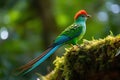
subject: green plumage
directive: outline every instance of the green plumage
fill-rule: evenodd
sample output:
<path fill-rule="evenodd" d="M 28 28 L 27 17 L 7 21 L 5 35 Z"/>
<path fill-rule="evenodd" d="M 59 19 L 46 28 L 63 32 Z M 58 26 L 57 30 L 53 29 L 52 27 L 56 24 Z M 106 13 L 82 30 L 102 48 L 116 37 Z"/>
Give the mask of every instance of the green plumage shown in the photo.
<path fill-rule="evenodd" d="M 60 38 L 62 37 L 60 36 L 64 36 L 63 35 L 68 37 L 69 39 L 70 40 L 65 42 L 65 43 L 70 44 L 77 44 L 78 41 L 82 38 L 86 31 L 86 23 L 85 25 L 86 19 L 84 18 L 83 20 L 83 17 L 80 17 L 76 20 L 75 20 L 73 24 L 65 29 L 57 38 L 56 40 Z"/>
<path fill-rule="evenodd" d="M 20 71 L 21 69 L 21 73 L 25 74 L 24 75 L 34 69 L 38 66 L 43 62 L 50 56 L 60 47 L 64 44 L 77 44 L 78 40 L 82 38 L 86 31 L 86 21 L 88 16 L 89 18 L 89 16 L 86 12 L 85 10 L 81 10 L 77 13 L 76 14 L 74 18 L 74 23 L 70 26 L 65 29 L 55 40 L 53 44 L 39 56 L 31 61 L 25 65 L 19 68 Z"/>

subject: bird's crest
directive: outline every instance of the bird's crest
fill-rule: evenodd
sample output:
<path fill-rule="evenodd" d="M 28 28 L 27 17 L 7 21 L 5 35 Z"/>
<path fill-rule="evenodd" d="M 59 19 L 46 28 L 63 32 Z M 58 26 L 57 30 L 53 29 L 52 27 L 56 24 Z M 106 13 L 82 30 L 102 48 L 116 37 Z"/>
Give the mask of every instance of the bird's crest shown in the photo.
<path fill-rule="evenodd" d="M 85 10 L 81 10 L 77 12 L 74 17 L 75 21 L 80 15 L 83 15 L 88 16 L 87 12 Z"/>

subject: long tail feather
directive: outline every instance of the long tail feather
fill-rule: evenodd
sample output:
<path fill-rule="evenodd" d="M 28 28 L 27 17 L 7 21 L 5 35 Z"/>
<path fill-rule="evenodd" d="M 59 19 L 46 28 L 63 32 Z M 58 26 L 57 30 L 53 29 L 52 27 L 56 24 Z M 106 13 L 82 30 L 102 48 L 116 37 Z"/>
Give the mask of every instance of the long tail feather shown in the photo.
<path fill-rule="evenodd" d="M 24 75 L 29 72 L 35 68 L 43 62 L 51 55 L 62 45 L 58 45 L 56 46 L 50 47 L 39 56 L 36 58 L 32 60 L 26 64 L 22 66 L 19 68 L 17 69 L 20 70 L 20 74 L 23 73 L 23 75 Z"/>

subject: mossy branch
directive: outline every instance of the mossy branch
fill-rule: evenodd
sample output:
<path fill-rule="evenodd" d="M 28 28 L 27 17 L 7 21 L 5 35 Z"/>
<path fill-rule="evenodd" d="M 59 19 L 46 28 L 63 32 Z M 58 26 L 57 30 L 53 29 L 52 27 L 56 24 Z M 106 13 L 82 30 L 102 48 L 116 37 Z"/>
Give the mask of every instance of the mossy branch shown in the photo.
<path fill-rule="evenodd" d="M 113 36 L 109 36 L 103 39 L 96 40 L 94 39 L 91 41 L 85 40 L 84 39 L 83 44 L 79 45 L 81 46 L 76 46 L 76 45 L 69 49 L 66 49 L 66 53 L 60 58 L 61 57 L 57 57 L 55 61 L 54 60 L 55 68 L 51 73 L 46 76 L 46 80 L 119 80 L 120 78 L 120 56 L 118 52 L 120 52 L 120 35 L 119 35 L 115 37 Z M 116 55 L 117 53 L 117 57 Z"/>

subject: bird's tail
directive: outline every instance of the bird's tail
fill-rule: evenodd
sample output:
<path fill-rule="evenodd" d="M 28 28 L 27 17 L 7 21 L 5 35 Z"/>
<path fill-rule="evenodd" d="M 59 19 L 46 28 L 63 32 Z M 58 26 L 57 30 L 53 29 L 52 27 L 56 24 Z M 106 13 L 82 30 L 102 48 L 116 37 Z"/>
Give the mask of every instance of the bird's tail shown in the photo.
<path fill-rule="evenodd" d="M 22 74 L 24 75 L 29 72 L 35 68 L 43 62 L 51 55 L 62 45 L 55 45 L 57 46 L 52 46 L 50 47 L 41 54 L 41 55 L 27 63 L 27 64 L 24 65 L 17 69 L 20 71 L 19 74 L 23 73 Z"/>

